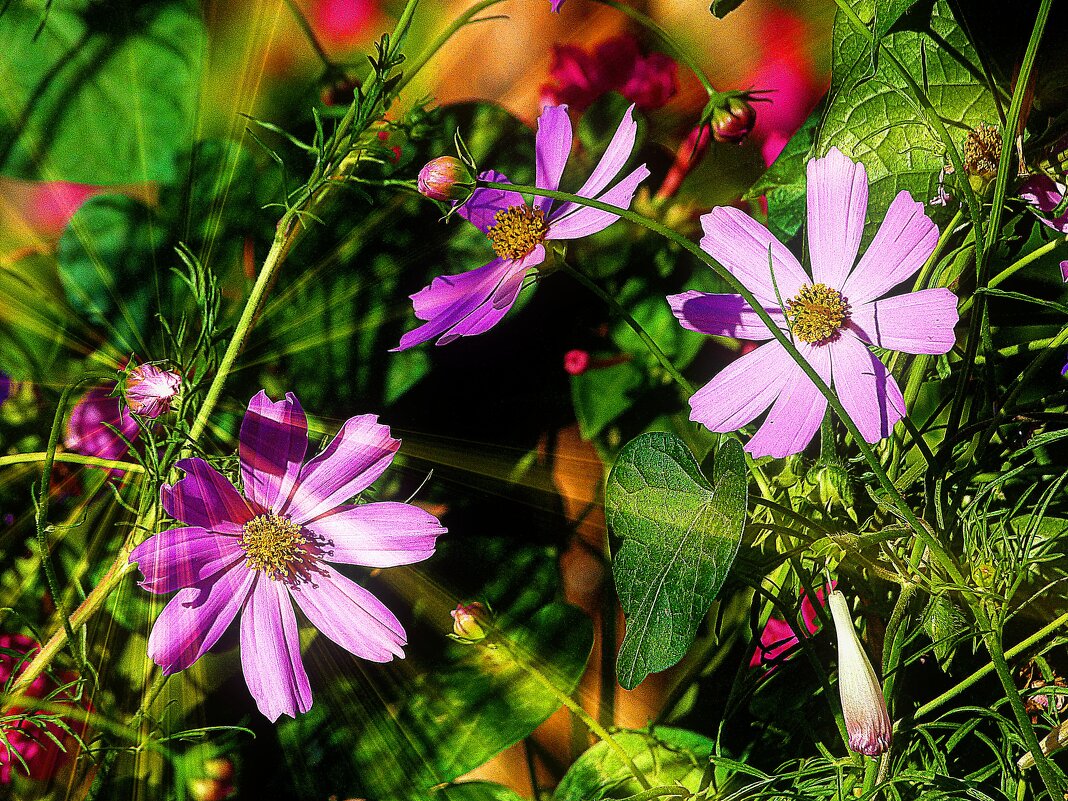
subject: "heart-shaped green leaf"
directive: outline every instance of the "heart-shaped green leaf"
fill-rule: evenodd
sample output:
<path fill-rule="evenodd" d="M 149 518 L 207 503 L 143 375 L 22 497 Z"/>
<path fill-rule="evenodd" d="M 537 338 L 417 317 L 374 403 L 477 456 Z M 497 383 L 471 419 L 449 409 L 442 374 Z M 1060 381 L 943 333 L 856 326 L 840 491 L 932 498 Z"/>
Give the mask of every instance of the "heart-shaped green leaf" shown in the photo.
<path fill-rule="evenodd" d="M 610 474 L 606 492 L 607 523 L 621 543 L 612 560 L 615 583 L 627 621 L 627 631 L 618 656 L 617 671 L 620 684 L 630 690 L 651 673 L 673 666 L 685 655 L 700 622 L 721 589 L 738 550 L 744 526 L 747 498 L 747 477 L 743 451 L 737 441 L 727 440 L 716 455 L 714 482 L 710 485 L 684 443 L 672 434 L 658 432 L 641 435 L 623 448 Z"/>

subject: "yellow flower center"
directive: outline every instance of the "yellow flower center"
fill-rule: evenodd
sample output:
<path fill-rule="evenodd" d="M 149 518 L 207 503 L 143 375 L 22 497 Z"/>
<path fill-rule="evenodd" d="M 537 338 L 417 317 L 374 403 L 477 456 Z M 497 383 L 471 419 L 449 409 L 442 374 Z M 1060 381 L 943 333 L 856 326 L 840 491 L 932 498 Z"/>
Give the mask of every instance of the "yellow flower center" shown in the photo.
<path fill-rule="evenodd" d="M 240 541 L 246 555 L 246 566 L 251 569 L 264 571 L 273 581 L 292 578 L 310 555 L 306 547 L 309 543 L 302 532 L 302 528 L 288 518 L 270 514 L 263 514 L 255 517 L 245 523 Z"/>
<path fill-rule="evenodd" d="M 542 210 L 522 205 L 498 211 L 494 218 L 497 223 L 488 229 L 487 235 L 492 242 L 494 250 L 500 258 L 518 260 L 526 256 L 534 250 L 536 246 L 542 243 L 549 230 Z"/>
<path fill-rule="evenodd" d="M 841 293 L 821 283 L 811 285 L 805 284 L 794 298 L 786 302 L 786 314 L 790 321 L 793 334 L 801 341 L 812 344 L 823 342 L 831 338 L 839 331 L 849 314 L 849 305 Z"/>

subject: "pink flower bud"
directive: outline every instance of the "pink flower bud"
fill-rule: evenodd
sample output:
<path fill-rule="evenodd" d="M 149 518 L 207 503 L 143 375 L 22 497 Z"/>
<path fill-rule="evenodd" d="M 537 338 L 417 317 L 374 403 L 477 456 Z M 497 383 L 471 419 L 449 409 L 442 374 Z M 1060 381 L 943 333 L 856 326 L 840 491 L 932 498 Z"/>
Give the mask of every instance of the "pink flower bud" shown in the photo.
<path fill-rule="evenodd" d="M 587 351 L 579 349 L 573 349 L 566 352 L 564 359 L 564 370 L 570 375 L 575 376 L 583 374 L 589 368 L 591 360 L 590 354 Z"/>
<path fill-rule="evenodd" d="M 433 200 L 442 201 L 457 201 L 464 200 L 471 195 L 474 185 L 474 179 L 466 165 L 457 158 L 449 156 L 441 156 L 427 163 L 420 172 L 418 178 L 418 188 L 420 193 Z"/>
<path fill-rule="evenodd" d="M 751 131 L 756 121 L 756 111 L 744 98 L 735 96 L 727 99 L 725 104 L 716 109 L 712 115 L 712 128 L 713 136 L 717 142 L 740 144 Z"/>
<path fill-rule="evenodd" d="M 485 627 L 489 620 L 487 610 L 481 603 L 475 602 L 467 605 L 459 604 L 450 614 L 454 621 L 453 632 L 456 637 L 469 642 L 477 642 L 485 638 L 486 634 Z"/>
<path fill-rule="evenodd" d="M 830 594 L 828 601 L 836 631 L 838 644 L 838 683 L 850 750 L 869 756 L 878 756 L 890 748 L 892 729 L 885 700 L 879 680 L 864 650 L 854 627 L 848 603 L 842 593 L 836 590 Z"/>
<path fill-rule="evenodd" d="M 171 402 L 181 389 L 181 378 L 177 373 L 163 370 L 153 364 L 144 364 L 132 369 L 127 376 L 125 387 L 126 402 L 132 412 L 142 416 L 154 419 L 170 409 Z"/>

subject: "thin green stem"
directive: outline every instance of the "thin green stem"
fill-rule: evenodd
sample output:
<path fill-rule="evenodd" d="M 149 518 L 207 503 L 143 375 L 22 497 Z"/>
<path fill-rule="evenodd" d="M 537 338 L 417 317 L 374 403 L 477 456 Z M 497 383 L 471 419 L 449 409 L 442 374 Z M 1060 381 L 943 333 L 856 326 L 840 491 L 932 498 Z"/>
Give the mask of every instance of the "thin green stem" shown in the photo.
<path fill-rule="evenodd" d="M 613 296 L 604 290 L 583 271 L 561 259 L 564 270 L 603 301 L 626 322 L 674 381 L 689 395 L 693 394 L 695 390 L 694 386 L 675 368 L 670 359 L 653 339 L 622 304 Z"/>
<path fill-rule="evenodd" d="M 116 460 L 112 460 L 66 452 L 57 452 L 52 455 L 53 461 L 57 462 L 83 465 L 108 469 L 119 470 L 131 473 L 145 473 L 144 467 L 137 463 Z M 0 456 L 0 468 L 11 465 L 44 462 L 49 455 L 48 451 L 19 453 Z"/>
<path fill-rule="evenodd" d="M 685 64 L 700 82 L 710 97 L 718 93 L 700 67 L 687 51 L 676 43 L 669 33 L 648 16 L 632 7 L 616 0 L 597 0 L 595 1 L 610 7 L 630 17 L 640 25 L 648 30 L 660 41 L 668 55 L 672 56 L 675 60 Z"/>
<path fill-rule="evenodd" d="M 332 73 L 338 69 L 323 47 L 303 12 L 293 0 L 284 0 L 285 4 L 297 22 L 309 43 L 323 64 L 327 73 Z"/>
<path fill-rule="evenodd" d="M 902 517 L 917 536 L 927 544 L 935 560 L 957 586 L 966 586 L 965 580 L 951 555 L 914 513 L 884 470 L 872 448 L 867 442 L 835 394 L 817 372 L 799 352 L 787 334 L 779 326 L 747 287 L 697 245 L 665 225 L 624 208 L 568 193 L 531 186 L 480 181 L 482 186 L 546 197 L 556 200 L 568 201 L 611 213 L 621 218 L 638 224 L 668 239 L 706 264 L 745 301 L 825 398 L 851 435 L 858 449 L 876 477 L 880 485 Z"/>
<path fill-rule="evenodd" d="M 480 21 L 473 18 L 483 10 L 504 1 L 502 0 L 482 0 L 461 15 L 440 34 L 438 38 L 417 57 L 413 60 L 412 64 L 405 69 L 401 81 L 393 92 L 398 95 L 404 90 L 415 77 L 458 31 L 469 24 Z"/>
<path fill-rule="evenodd" d="M 977 670 L 954 686 L 921 707 L 915 712 L 913 717 L 918 719 L 929 714 L 974 685 L 991 673 L 995 669 L 992 662 Z M 1038 631 L 1004 652 L 1006 658 L 1010 659 L 1025 651 L 1052 634 L 1060 628 L 1068 624 L 1068 611 Z"/>

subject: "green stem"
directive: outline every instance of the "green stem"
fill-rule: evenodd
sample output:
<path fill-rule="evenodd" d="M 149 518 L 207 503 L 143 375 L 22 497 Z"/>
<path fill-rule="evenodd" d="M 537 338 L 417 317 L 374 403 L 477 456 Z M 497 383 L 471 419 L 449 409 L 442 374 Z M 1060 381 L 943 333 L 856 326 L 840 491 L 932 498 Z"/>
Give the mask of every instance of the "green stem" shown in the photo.
<path fill-rule="evenodd" d="M 678 45 L 667 31 L 660 26 L 652 19 L 643 13 L 632 7 L 616 0 L 595 0 L 602 4 L 610 7 L 630 17 L 653 34 L 660 42 L 667 53 L 677 61 L 685 64 L 701 83 L 710 97 L 718 93 L 700 67 L 687 51 Z"/>
<path fill-rule="evenodd" d="M 479 21 L 473 18 L 485 9 L 504 1 L 502 0 L 482 0 L 456 19 L 450 26 L 446 28 L 438 38 L 415 59 L 411 65 L 405 69 L 401 80 L 394 91 L 394 94 L 399 95 L 425 66 L 444 46 L 457 32 L 467 25 Z"/>
<path fill-rule="evenodd" d="M 616 298 L 604 290 L 584 272 L 565 261 L 561 260 L 562 267 L 580 283 L 602 300 L 620 316 L 631 328 L 674 381 L 690 396 L 696 391 L 693 385 L 675 368 L 670 359 L 653 339 L 629 312 L 626 308 L 621 305 Z"/>
<path fill-rule="evenodd" d="M 626 751 L 612 735 L 593 717 L 588 713 L 572 698 L 561 690 L 543 673 L 539 670 L 522 654 L 516 652 L 512 643 L 500 635 L 488 637 L 483 643 L 489 647 L 498 646 L 507 651 L 517 665 L 546 688 L 549 692 L 594 734 L 612 750 L 629 770 L 644 790 L 648 791 L 653 787 L 648 779 Z"/>
<path fill-rule="evenodd" d="M 954 698 L 977 683 L 995 669 L 992 662 L 975 671 L 956 685 L 921 707 L 914 714 L 913 718 L 922 718 Z M 1006 658 L 1010 659 L 1027 650 L 1050 635 L 1063 626 L 1068 623 L 1068 611 L 1029 637 L 1004 652 Z"/>
<path fill-rule="evenodd" d="M 327 73 L 333 73 L 338 69 L 326 52 L 304 14 L 297 4 L 292 0 L 284 0 L 285 4 L 288 8 L 296 20 L 302 31 L 318 57 L 322 62 Z"/>
<path fill-rule="evenodd" d="M 145 473 L 144 467 L 137 463 L 115 460 L 111 460 L 65 452 L 57 452 L 52 454 L 52 460 L 56 462 L 77 464 L 108 469 L 120 470 L 131 473 Z M 44 462 L 50 454 L 46 452 L 32 452 L 11 454 L 0 457 L 0 468 L 11 465 Z"/>
<path fill-rule="evenodd" d="M 568 193 L 531 186 L 480 181 L 480 186 L 546 197 L 556 200 L 568 201 L 611 213 L 621 218 L 638 224 L 668 239 L 706 264 L 745 301 L 766 326 L 774 339 L 779 342 L 826 399 L 853 438 L 856 445 L 884 491 L 912 530 L 929 547 L 934 558 L 957 586 L 966 586 L 965 580 L 951 555 L 918 518 L 887 475 L 875 454 L 835 394 L 797 349 L 787 335 L 772 318 L 748 288 L 696 244 L 664 225 L 627 209 Z"/>

